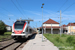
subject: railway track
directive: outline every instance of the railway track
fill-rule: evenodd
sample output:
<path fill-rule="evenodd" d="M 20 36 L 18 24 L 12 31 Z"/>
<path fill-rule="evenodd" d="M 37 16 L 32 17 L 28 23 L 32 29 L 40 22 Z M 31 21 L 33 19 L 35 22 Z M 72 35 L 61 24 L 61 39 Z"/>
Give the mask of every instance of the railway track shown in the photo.
<path fill-rule="evenodd" d="M 20 39 L 11 43 L 12 44 L 9 44 L 1 48 L 0 49 L 1 50 L 17 50 L 17 48 L 18 48 L 23 44 L 28 42 L 30 40 L 28 39 L 32 39 L 30 38 L 34 36 L 35 35 L 30 36 L 29 38 L 25 39 Z"/>
<path fill-rule="evenodd" d="M 24 40 L 26 39 L 21 39 L 16 41 L 15 41 L 10 44 L 8 44 L 8 45 L 1 48 L 0 49 L 1 50 L 15 50 L 24 43 L 25 43 L 29 40 L 28 39 Z"/>
<path fill-rule="evenodd" d="M 23 43 L 15 43 L 7 47 L 2 49 L 3 50 L 15 50 Z"/>

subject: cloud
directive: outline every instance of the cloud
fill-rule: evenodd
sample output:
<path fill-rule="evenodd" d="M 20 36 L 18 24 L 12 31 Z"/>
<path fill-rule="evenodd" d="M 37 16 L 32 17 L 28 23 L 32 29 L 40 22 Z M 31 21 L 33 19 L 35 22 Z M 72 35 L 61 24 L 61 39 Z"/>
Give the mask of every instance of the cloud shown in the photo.
<path fill-rule="evenodd" d="M 9 14 L 11 15 L 7 15 L 10 16 L 15 16 L 13 15 Z"/>
<path fill-rule="evenodd" d="M 48 14 L 55 14 L 57 12 L 52 12 L 54 11 L 44 9 L 43 11 L 47 13 Z"/>
<path fill-rule="evenodd" d="M 67 14 L 62 14 L 62 19 L 65 19 L 69 21 L 70 20 L 74 20 L 75 19 L 75 15 Z"/>
<path fill-rule="evenodd" d="M 27 10 L 23 10 L 33 14 L 41 16 L 42 15 L 38 12 L 31 11 Z"/>
<path fill-rule="evenodd" d="M 67 19 L 72 20 L 75 18 L 75 16 L 74 11 L 66 11 L 65 13 L 61 13 L 62 20 L 69 20 Z M 50 11 L 46 10 L 48 11 L 44 10 L 48 13 L 44 14 L 44 17 L 47 17 L 48 19 L 48 17 L 56 20 L 59 19 L 60 19 L 60 12 L 54 12 Z M 59 17 L 59 18 L 58 19 L 58 17 Z"/>
<path fill-rule="evenodd" d="M 57 18 L 43 18 L 43 22 L 47 21 L 49 19 L 54 19 L 52 20 L 59 22 L 57 21 L 61 19 Z M 38 21 L 39 23 L 39 21 L 42 22 L 42 19 L 34 19 L 35 23 L 36 22 Z"/>
<path fill-rule="evenodd" d="M 52 18 L 50 17 L 55 17 L 60 14 L 57 12 L 58 13 L 48 10 L 44 10 L 43 15 L 43 17 Z M 32 14 L 34 14 L 42 17 L 42 13 L 40 12 L 35 12 L 37 11 L 33 12 L 35 11 L 24 10 Z"/>
<path fill-rule="evenodd" d="M 43 19 L 34 19 L 34 21 L 43 21 L 41 20 Z M 48 18 L 44 19 L 42 20 L 44 21 L 48 20 Z"/>
<path fill-rule="evenodd" d="M 56 12 L 48 10 L 44 10 L 43 14 L 44 12 L 44 17 L 45 17 L 49 18 L 58 17 L 59 14 L 60 16 L 60 12 Z"/>
<path fill-rule="evenodd" d="M 8 22 L 15 22 L 17 20 L 2 20 L 2 21 L 10 23 Z"/>
<path fill-rule="evenodd" d="M 60 12 L 56 12 L 48 10 L 44 10 L 43 12 L 43 21 L 46 21 L 50 18 L 58 22 L 60 21 Z M 75 18 L 75 16 L 74 11 L 67 11 L 63 13 L 61 13 L 61 18 L 62 16 L 61 21 L 63 23 L 74 22 Z M 36 12 L 32 11 L 26 11 L 32 14 L 35 14 L 35 16 L 39 15 L 40 16 L 34 19 L 35 22 L 40 21 L 42 21 L 42 13 L 40 12 L 38 12 L 34 11 Z"/>

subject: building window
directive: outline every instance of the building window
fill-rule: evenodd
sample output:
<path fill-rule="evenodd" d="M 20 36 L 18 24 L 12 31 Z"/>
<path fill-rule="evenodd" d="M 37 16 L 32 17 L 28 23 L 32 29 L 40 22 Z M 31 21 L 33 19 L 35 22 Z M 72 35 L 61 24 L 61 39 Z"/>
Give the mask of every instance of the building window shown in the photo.
<path fill-rule="evenodd" d="M 72 28 L 75 29 L 75 27 Z"/>

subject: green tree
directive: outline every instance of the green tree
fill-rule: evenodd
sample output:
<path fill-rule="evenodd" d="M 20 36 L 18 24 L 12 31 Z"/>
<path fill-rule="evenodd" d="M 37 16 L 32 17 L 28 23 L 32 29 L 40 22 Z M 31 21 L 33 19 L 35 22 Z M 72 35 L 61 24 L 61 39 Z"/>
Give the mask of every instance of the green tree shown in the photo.
<path fill-rule="evenodd" d="M 2 33 L 3 35 L 6 30 L 6 27 L 4 22 L 2 21 L 0 21 L 0 36 Z"/>

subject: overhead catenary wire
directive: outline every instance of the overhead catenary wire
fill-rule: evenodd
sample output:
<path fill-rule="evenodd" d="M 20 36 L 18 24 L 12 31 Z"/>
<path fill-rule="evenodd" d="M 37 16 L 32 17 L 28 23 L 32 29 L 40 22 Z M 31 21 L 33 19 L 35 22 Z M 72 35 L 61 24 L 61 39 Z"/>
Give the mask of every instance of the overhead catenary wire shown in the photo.
<path fill-rule="evenodd" d="M 25 13 L 23 9 L 17 0 L 16 1 L 17 3 L 23 12 L 24 13 Z"/>
<path fill-rule="evenodd" d="M 6 9 L 2 7 L 0 7 L 0 8 L 4 10 L 10 14 L 13 14 L 10 12 Z M 9 20 L 11 18 L 7 15 L 2 13 L 0 13 L 1 14 L 6 15 L 4 16 L 8 16 Z M 16 16 L 16 15 L 15 14 L 15 16 Z"/>
<path fill-rule="evenodd" d="M 2 7 L 0 7 L 2 9 L 8 12 L 9 14 L 10 12 L 9 11 Z"/>
<path fill-rule="evenodd" d="M 67 2 L 69 0 L 65 0 L 67 1 L 65 2 L 64 3 L 59 9 L 60 11 L 61 9 Z"/>
<path fill-rule="evenodd" d="M 8 17 L 9 21 L 11 18 L 7 15 L 5 14 L 0 12 L 1 15 L 5 15 L 1 17 L 0 18 L 5 19 L 7 19 L 4 17 Z M 4 10 L 10 14 L 13 14 L 10 12 L 6 9 L 2 7 L 0 7 L 0 8 Z"/>
<path fill-rule="evenodd" d="M 2 9 L 8 12 L 9 14 L 10 12 L 4 8 L 0 7 Z M 6 15 L 2 13 L 0 13 L 1 14 L 2 14 L 6 16 L 8 15 Z M 9 17 L 8 17 L 9 19 L 11 18 Z"/>
<path fill-rule="evenodd" d="M 11 18 L 7 15 L 5 14 L 0 12 L 1 15 L 4 15 L 3 18 L 8 17 L 9 21 Z M 10 12 L 6 9 L 2 7 L 0 7 L 0 8 L 4 10 L 10 14 L 13 14 Z M 2 18 L 1 16 L 0 18 Z"/>
<path fill-rule="evenodd" d="M 0 7 L 0 8 L 4 10 L 10 14 L 13 14 L 10 12 L 6 9 L 2 7 Z"/>
<path fill-rule="evenodd" d="M 0 7 L 2 9 L 10 14 L 14 14 L 10 12 L 6 9 L 2 7 Z M 2 14 L 9 17 L 9 19 L 13 19 L 8 16 L 8 15 L 1 13 Z M 16 16 L 15 14 L 14 16 Z"/>
<path fill-rule="evenodd" d="M 7 17 L 7 15 L 5 14 L 0 12 L 1 16 L 3 14 L 4 15 Z M 10 20 L 9 16 L 8 17 Z M 0 17 L 0 19 L 1 18 L 3 17 Z"/>
<path fill-rule="evenodd" d="M 22 15 L 24 16 L 22 12 L 21 12 L 15 3 L 11 0 L 12 2 Z"/>
<path fill-rule="evenodd" d="M 73 5 L 75 4 L 74 2 L 73 4 L 72 4 L 63 11 L 62 13 L 66 11 L 68 9 Z"/>
<path fill-rule="evenodd" d="M 75 4 L 74 2 L 73 4 L 72 4 L 63 11 L 62 14 L 64 12 L 73 5 Z"/>
<path fill-rule="evenodd" d="M 60 11 L 59 10 L 61 10 L 61 9 L 66 3 L 68 0 L 66 0 L 66 2 L 64 2 L 64 3 L 59 9 L 55 14 Z"/>

